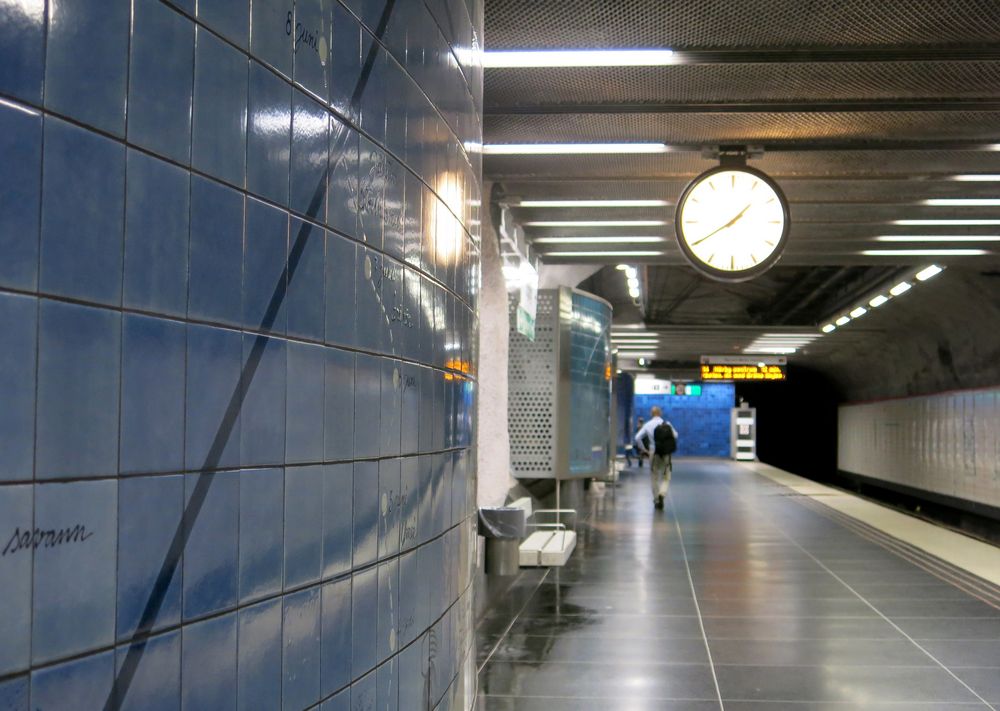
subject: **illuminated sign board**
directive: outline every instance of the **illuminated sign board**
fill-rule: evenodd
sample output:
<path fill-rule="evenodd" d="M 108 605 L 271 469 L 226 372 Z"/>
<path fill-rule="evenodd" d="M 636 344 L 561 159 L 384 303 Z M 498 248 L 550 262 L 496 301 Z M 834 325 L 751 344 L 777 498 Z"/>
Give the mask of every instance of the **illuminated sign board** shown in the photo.
<path fill-rule="evenodd" d="M 783 356 L 778 357 L 770 356 L 757 357 L 735 356 L 703 356 L 701 360 L 701 380 L 706 381 L 784 381 L 787 377 L 787 358 Z"/>
<path fill-rule="evenodd" d="M 639 377 L 635 379 L 634 392 L 635 395 L 665 395 L 688 396 L 701 396 L 703 387 L 699 384 L 689 383 L 672 383 L 671 381 L 659 379 L 651 377 Z"/>

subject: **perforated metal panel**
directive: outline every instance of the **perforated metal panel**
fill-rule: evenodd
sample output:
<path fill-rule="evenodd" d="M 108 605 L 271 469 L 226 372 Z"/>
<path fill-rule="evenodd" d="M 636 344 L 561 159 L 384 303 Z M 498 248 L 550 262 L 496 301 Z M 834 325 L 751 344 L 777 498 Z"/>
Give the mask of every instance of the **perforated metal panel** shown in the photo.
<path fill-rule="evenodd" d="M 551 478 L 556 467 L 556 424 L 558 357 L 558 292 L 551 291 L 538 292 L 534 342 L 516 332 L 511 319 L 508 397 L 508 420 L 511 454 L 511 465 L 516 476 L 524 478 Z M 509 311 L 513 315 L 516 305 L 516 299 L 511 298 Z"/>

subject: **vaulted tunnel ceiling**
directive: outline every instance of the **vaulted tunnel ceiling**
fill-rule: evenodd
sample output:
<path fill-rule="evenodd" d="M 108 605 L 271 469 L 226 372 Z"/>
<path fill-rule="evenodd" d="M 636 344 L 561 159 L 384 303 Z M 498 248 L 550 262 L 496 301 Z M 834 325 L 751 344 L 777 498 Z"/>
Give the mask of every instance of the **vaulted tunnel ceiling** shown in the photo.
<path fill-rule="evenodd" d="M 653 154 L 569 155 L 486 155 L 483 169 L 530 238 L 619 235 L 664 238 L 651 257 L 561 257 L 580 245 L 535 243 L 545 263 L 641 264 L 642 303 L 629 299 L 621 273 L 605 267 L 582 285 L 616 304 L 616 323 L 638 323 L 675 335 L 656 354 L 664 362 L 689 361 L 715 347 L 738 351 L 748 334 L 777 329 L 816 329 L 820 322 L 905 270 L 936 261 L 969 276 L 997 269 L 999 244 L 974 239 L 1000 235 L 1000 205 L 930 206 L 924 201 L 943 198 L 994 199 L 1000 197 L 1000 4 L 990 0 L 911 1 L 827 0 L 805 3 L 798 0 L 678 0 L 670 2 L 579 0 L 486 0 L 485 50 L 540 49 L 673 49 L 673 64 L 655 67 L 486 69 L 484 143 L 664 142 L 669 150 Z M 674 242 L 673 207 L 689 180 L 718 163 L 713 150 L 721 146 L 753 146 L 749 163 L 778 181 L 790 203 L 791 233 L 779 265 L 757 280 L 728 286 L 695 275 Z M 518 208 L 522 199 L 659 199 L 667 205 L 642 208 Z M 891 318 L 845 327 L 809 347 L 813 356 L 892 327 Z M 862 251 L 885 248 L 985 248 L 990 254 L 970 257 L 868 256 Z M 530 223 L 592 219 L 660 222 L 643 226 L 599 227 L 538 226 Z M 986 224 L 899 224 L 917 220 L 977 220 Z M 640 245 L 612 244 L 601 250 L 636 250 Z M 910 242 L 884 242 L 885 237 L 932 238 Z M 942 244 L 935 236 L 965 239 Z M 955 178 L 978 174 L 979 182 Z"/>

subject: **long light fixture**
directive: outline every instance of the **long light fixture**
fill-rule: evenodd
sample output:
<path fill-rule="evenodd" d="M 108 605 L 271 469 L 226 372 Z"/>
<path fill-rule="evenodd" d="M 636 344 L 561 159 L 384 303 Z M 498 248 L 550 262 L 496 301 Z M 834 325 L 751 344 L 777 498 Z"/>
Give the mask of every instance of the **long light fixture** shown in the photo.
<path fill-rule="evenodd" d="M 660 220 L 568 220 L 566 221 L 531 221 L 523 223 L 523 226 L 542 227 L 632 227 L 663 226 L 667 222 Z"/>
<path fill-rule="evenodd" d="M 643 250 L 627 251 L 562 251 L 548 253 L 553 256 L 566 257 L 603 257 L 626 256 L 659 256 L 664 253 L 661 251 L 647 251 Z"/>
<path fill-rule="evenodd" d="M 584 207 L 660 207 L 669 205 L 668 201 L 657 199 L 635 199 L 629 200 L 607 199 L 556 199 L 552 200 L 521 200 L 517 206 L 523 208 L 554 208 L 569 207 L 573 208 Z"/>
<path fill-rule="evenodd" d="M 916 279 L 922 282 L 927 280 L 935 276 L 943 271 L 943 269 L 936 265 L 931 265 L 916 273 Z"/>
<path fill-rule="evenodd" d="M 603 154 L 655 154 L 668 152 L 670 148 L 664 143 L 636 143 L 571 143 L 551 144 L 537 143 L 515 144 L 484 144 L 482 151 L 484 155 L 580 155 Z"/>
<path fill-rule="evenodd" d="M 862 254 L 868 256 L 974 256 L 979 256 L 989 254 L 988 251 L 980 249 L 887 249 L 885 250 L 864 250 Z"/>
<path fill-rule="evenodd" d="M 955 207 L 975 207 L 1000 206 L 1000 198 L 931 198 L 923 201 L 923 204 L 930 206 Z"/>
<path fill-rule="evenodd" d="M 742 350 L 744 354 L 767 354 L 786 355 L 795 353 L 801 348 L 807 346 L 822 335 L 818 333 L 764 333 Z"/>
<path fill-rule="evenodd" d="M 673 63 L 673 51 L 669 49 L 587 49 L 559 50 L 495 50 L 483 52 L 483 68 L 545 68 L 568 67 L 611 67 L 634 66 L 664 66 Z"/>
<path fill-rule="evenodd" d="M 1000 182 L 1000 175 L 996 174 L 959 174 L 951 177 L 950 180 L 961 182 Z"/>
<path fill-rule="evenodd" d="M 604 243 L 608 244 L 617 243 L 657 243 L 664 242 L 665 238 L 661 236 L 574 236 L 572 237 L 541 237 L 533 239 L 532 242 L 536 244 L 542 243 L 555 244 L 573 244 Z"/>
<path fill-rule="evenodd" d="M 869 306 L 873 308 L 877 308 L 888 302 L 889 298 L 882 294 L 879 294 L 869 300 Z"/>
<path fill-rule="evenodd" d="M 903 226 L 987 226 L 1000 225 L 1000 219 L 900 219 L 890 222 L 893 224 Z"/>
<path fill-rule="evenodd" d="M 1000 242 L 1000 235 L 970 235 L 966 236 L 956 235 L 883 235 L 877 237 L 875 241 L 888 242 L 912 242 L 945 243 L 984 242 Z"/>
<path fill-rule="evenodd" d="M 903 281 L 890 288 L 889 293 L 893 296 L 899 296 L 904 293 L 910 290 L 912 286 L 909 282 Z"/>

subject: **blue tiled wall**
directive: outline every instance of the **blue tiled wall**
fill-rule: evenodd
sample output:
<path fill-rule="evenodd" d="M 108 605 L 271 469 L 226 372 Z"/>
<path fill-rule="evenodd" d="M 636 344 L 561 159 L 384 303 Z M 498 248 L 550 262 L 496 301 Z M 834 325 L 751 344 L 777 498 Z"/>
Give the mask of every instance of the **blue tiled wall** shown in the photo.
<path fill-rule="evenodd" d="M 730 431 L 731 409 L 735 404 L 735 386 L 730 383 L 703 383 L 701 396 L 647 395 L 634 395 L 634 415 L 648 420 L 650 408 L 657 404 L 662 408 L 664 415 L 679 432 L 677 456 L 703 456 L 730 457 Z"/>
<path fill-rule="evenodd" d="M 481 171 L 481 1 L 239 0 L 0 0 L 0 552 L 0 707 L 6 711 L 121 709 L 467 709 L 472 704 L 471 591 L 474 540 L 474 459 L 469 456 L 473 406 Z"/>

